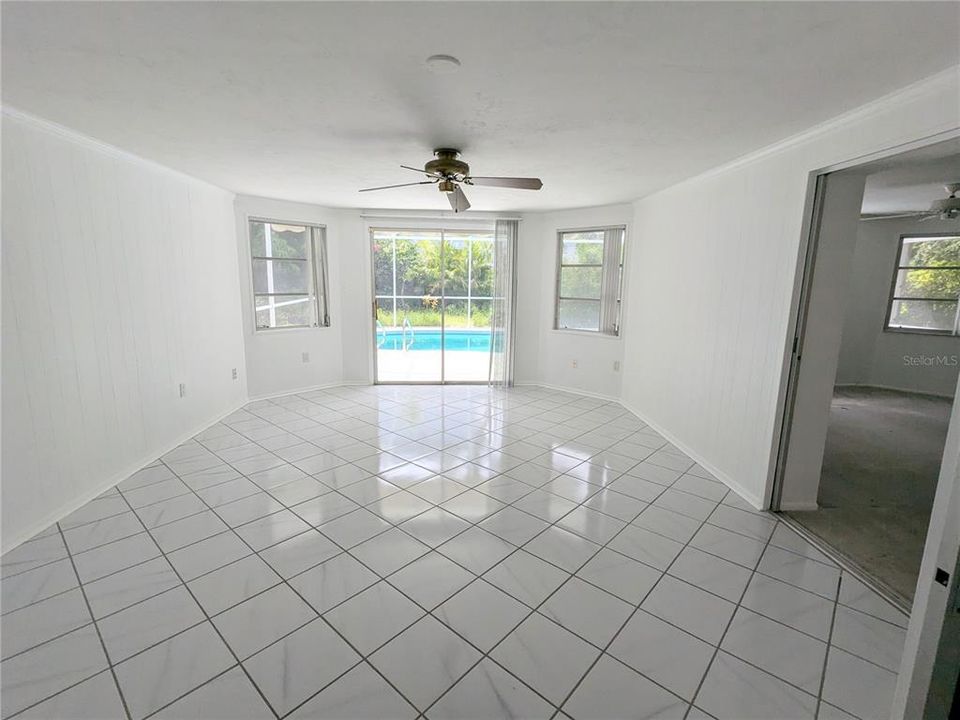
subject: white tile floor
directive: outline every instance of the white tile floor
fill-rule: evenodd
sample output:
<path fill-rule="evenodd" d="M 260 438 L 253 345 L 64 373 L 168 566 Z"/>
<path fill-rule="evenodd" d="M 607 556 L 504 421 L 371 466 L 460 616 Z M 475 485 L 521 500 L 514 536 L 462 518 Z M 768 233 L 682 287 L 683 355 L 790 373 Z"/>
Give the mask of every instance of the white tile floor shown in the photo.
<path fill-rule="evenodd" d="M 769 514 L 757 512 L 617 404 L 534 388 L 495 391 L 482 387 L 382 387 L 329 389 L 249 404 L 2 558 L 2 716 L 6 718 L 434 718 L 880 718 L 888 712 L 907 618 Z"/>

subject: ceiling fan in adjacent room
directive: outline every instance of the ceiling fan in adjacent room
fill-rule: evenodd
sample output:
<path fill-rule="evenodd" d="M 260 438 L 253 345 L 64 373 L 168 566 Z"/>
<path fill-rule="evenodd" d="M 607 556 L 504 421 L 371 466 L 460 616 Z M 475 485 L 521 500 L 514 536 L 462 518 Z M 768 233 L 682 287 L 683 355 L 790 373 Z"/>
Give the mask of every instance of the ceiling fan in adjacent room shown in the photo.
<path fill-rule="evenodd" d="M 960 218 L 960 200 L 957 196 L 960 191 L 960 182 L 944 184 L 944 189 L 948 197 L 934 201 L 928 210 L 886 214 L 872 214 L 862 218 L 867 220 L 878 219 L 888 219 L 914 217 L 919 218 L 920 222 L 937 218 L 944 220 L 951 220 Z"/>
<path fill-rule="evenodd" d="M 379 190 L 420 185 L 436 185 L 441 193 L 445 193 L 454 212 L 459 213 L 469 209 L 470 204 L 461 188 L 461 184 L 519 189 L 538 190 L 542 188 L 542 181 L 538 178 L 498 177 L 482 177 L 470 175 L 469 165 L 460 159 L 460 153 L 457 149 L 441 148 L 434 151 L 435 159 L 428 161 L 422 169 L 404 165 L 400 167 L 420 173 L 430 178 L 424 181 L 361 189 L 360 193 Z"/>

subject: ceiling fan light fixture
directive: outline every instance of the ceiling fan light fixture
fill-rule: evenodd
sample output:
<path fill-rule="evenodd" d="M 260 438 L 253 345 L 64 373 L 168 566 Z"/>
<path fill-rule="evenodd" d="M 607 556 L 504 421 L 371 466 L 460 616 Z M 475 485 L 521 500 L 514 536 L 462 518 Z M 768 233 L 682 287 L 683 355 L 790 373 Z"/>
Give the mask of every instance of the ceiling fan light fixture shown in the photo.
<path fill-rule="evenodd" d="M 443 54 L 436 54 L 426 58 L 426 66 L 433 74 L 451 74 L 457 72 L 461 65 L 460 60 L 454 56 Z"/>
<path fill-rule="evenodd" d="M 929 212 L 938 216 L 944 220 L 949 220 L 957 218 L 960 214 L 960 200 L 957 196 L 960 191 L 960 183 L 951 183 L 944 185 L 944 189 L 948 194 L 947 198 L 935 201 L 931 205 Z"/>
<path fill-rule="evenodd" d="M 361 189 L 360 192 L 366 192 L 419 185 L 436 185 L 440 192 L 446 194 L 449 203 L 455 213 L 461 213 L 472 207 L 464 193 L 461 184 L 519 189 L 538 190 L 544 185 L 539 178 L 477 176 L 470 175 L 470 166 L 461 159 L 459 150 L 451 148 L 436 148 L 434 152 L 434 159 L 427 162 L 422 169 L 407 164 L 399 167 L 427 177 L 428 179 L 415 182 Z"/>

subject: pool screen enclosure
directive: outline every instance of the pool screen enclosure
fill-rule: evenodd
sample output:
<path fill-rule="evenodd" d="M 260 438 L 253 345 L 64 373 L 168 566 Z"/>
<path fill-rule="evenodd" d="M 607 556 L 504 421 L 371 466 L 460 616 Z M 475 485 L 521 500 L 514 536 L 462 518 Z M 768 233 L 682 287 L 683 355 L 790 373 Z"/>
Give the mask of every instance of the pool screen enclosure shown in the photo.
<path fill-rule="evenodd" d="M 370 233 L 374 296 L 373 324 L 376 383 L 487 383 L 497 371 L 490 348 L 502 349 L 502 329 L 490 321 L 503 316 L 502 282 L 496 282 L 497 257 L 501 257 L 493 230 L 401 229 L 373 228 Z"/>

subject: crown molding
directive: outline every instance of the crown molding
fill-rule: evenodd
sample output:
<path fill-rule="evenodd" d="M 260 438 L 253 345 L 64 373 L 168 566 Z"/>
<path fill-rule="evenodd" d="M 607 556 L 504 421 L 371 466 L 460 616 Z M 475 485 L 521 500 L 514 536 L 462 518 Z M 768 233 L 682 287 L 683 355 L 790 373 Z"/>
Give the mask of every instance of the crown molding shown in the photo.
<path fill-rule="evenodd" d="M 157 162 L 140 156 L 67 127 L 8 105 L 3 105 L 0 110 L 4 119 L 20 123 L 35 129 L 119 160 L 144 167 L 154 171 L 173 176 L 180 180 L 217 190 L 234 198 L 235 192 Z"/>
<path fill-rule="evenodd" d="M 864 122 L 901 106 L 906 106 L 924 97 L 960 92 L 960 65 L 956 65 L 820 123 L 798 133 L 682 180 L 633 201 L 634 205 L 648 198 L 690 182 L 702 180 L 726 173 L 731 170 L 751 165 L 765 158 L 780 154 L 790 149 L 807 144 L 827 135 Z M 944 128 L 930 137 L 942 135 L 944 140 L 958 131 L 959 123 L 952 128 Z"/>

